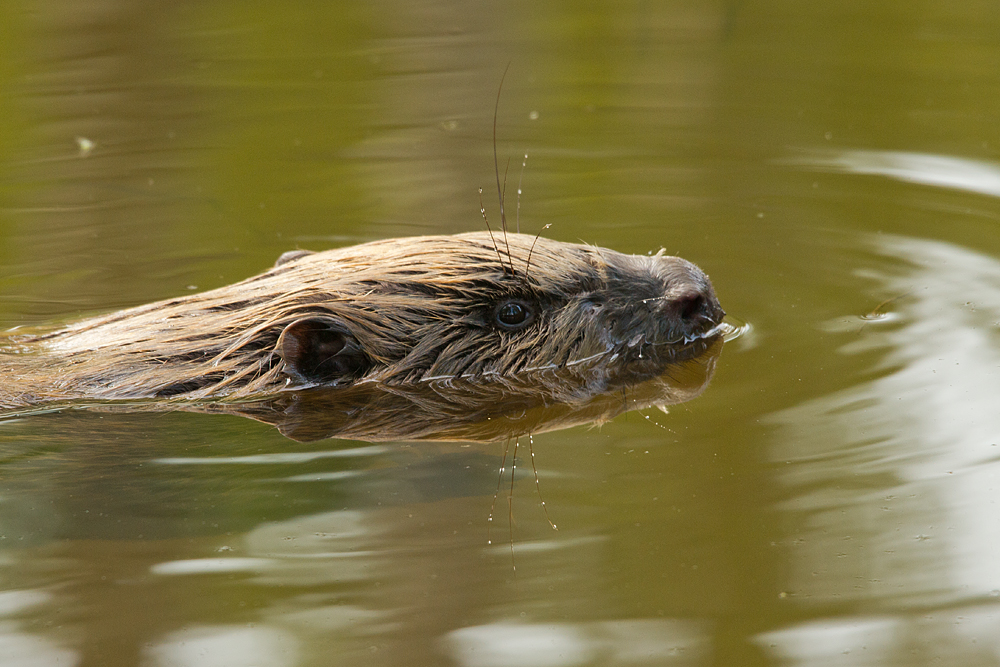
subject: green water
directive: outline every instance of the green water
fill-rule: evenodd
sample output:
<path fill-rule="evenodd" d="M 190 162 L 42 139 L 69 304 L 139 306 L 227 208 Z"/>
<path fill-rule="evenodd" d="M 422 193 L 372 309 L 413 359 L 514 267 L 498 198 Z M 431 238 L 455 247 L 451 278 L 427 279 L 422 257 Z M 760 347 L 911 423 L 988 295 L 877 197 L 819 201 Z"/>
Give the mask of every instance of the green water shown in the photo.
<path fill-rule="evenodd" d="M 724 308 L 751 330 L 724 348 L 712 386 L 689 404 L 625 415 L 597 429 L 578 427 L 533 438 L 539 490 L 521 449 L 509 528 L 505 486 L 490 517 L 504 446 L 423 443 L 293 442 L 265 424 L 222 414 L 120 415 L 71 411 L 0 424 L 0 663 L 12 666 L 456 665 L 461 667 L 615 665 L 1000 665 L 999 518 L 1000 406 L 1000 10 L 992 3 L 793 2 L 271 3 L 6 0 L 0 19 L 0 327 L 39 325 L 224 285 L 262 270 L 289 248 L 321 249 L 392 236 L 481 230 L 479 187 L 494 222 L 493 111 L 501 76 L 509 64 L 496 123 L 501 169 L 509 162 L 507 213 L 520 185 L 520 229 L 640 253 L 664 249 L 696 262 L 711 275 Z"/>

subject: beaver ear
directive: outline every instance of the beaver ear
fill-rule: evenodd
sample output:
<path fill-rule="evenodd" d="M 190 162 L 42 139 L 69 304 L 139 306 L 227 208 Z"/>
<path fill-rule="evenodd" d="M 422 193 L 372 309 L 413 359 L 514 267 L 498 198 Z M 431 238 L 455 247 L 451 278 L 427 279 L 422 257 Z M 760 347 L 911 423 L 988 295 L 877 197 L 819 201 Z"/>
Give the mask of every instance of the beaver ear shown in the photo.
<path fill-rule="evenodd" d="M 345 384 L 364 375 L 372 367 L 372 362 L 348 329 L 335 320 L 326 318 L 310 318 L 296 321 L 285 328 L 279 338 L 277 348 L 285 364 L 285 370 L 289 375 L 302 382 L 322 384 Z"/>
<path fill-rule="evenodd" d="M 284 253 L 275 261 L 274 268 L 296 260 L 300 258 L 314 253 L 314 251 L 304 250 L 292 250 Z"/>

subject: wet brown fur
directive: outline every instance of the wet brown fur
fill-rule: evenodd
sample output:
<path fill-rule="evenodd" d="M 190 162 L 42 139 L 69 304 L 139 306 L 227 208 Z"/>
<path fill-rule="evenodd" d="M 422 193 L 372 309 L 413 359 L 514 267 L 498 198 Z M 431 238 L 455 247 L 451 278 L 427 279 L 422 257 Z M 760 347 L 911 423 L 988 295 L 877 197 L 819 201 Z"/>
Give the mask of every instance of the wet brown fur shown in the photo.
<path fill-rule="evenodd" d="M 393 239 L 312 254 L 295 253 L 265 273 L 224 288 L 146 305 L 82 321 L 52 333 L 0 339 L 0 408 L 18 408 L 57 400 L 166 398 L 240 400 L 292 389 L 370 381 L 394 384 L 458 377 L 503 377 L 601 359 L 603 380 L 611 387 L 657 374 L 674 351 L 704 337 L 724 316 L 706 276 L 691 263 L 675 257 L 626 255 L 600 248 L 510 233 L 496 246 L 487 232 Z M 332 331 L 345 362 L 320 376 L 297 365 L 296 352 L 315 330 Z M 520 330 L 508 330 L 496 323 L 496 308 L 512 299 L 535 309 L 534 322 Z"/>

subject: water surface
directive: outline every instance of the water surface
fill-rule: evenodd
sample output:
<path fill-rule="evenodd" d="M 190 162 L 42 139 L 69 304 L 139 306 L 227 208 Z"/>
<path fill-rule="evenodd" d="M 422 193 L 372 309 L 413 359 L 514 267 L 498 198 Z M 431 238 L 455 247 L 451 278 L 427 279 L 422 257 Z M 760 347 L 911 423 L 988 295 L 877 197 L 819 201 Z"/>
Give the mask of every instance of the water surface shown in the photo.
<path fill-rule="evenodd" d="M 504 445 L 289 440 L 267 425 L 228 415 L 61 412 L 0 424 L 0 651 L 4 665 L 292 666 L 297 665 L 997 665 L 1000 661 L 998 473 L 1000 384 L 999 13 L 990 3 L 790 2 L 540 3 L 266 3 L 8 0 L 0 25 L 0 327 L 41 325 L 219 286 L 261 271 L 289 248 L 321 249 L 392 236 L 481 230 L 479 187 L 494 222 L 493 109 L 501 76 L 510 63 L 496 122 L 501 170 L 510 162 L 507 210 L 525 231 L 640 253 L 665 249 L 696 262 L 711 275 L 725 310 L 752 328 L 724 350 L 710 388 L 690 403 L 534 437 L 534 459 L 552 530 L 542 510 L 522 440 L 509 531 L 506 481 L 490 517 Z"/>

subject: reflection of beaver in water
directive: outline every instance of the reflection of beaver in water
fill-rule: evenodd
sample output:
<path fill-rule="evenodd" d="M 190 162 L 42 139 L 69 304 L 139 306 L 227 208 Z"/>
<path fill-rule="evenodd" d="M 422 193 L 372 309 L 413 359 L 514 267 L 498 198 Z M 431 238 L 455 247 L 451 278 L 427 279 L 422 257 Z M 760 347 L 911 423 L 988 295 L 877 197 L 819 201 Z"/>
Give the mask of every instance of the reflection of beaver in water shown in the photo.
<path fill-rule="evenodd" d="M 605 358 L 596 358 L 570 366 L 484 378 L 445 379 L 393 385 L 366 381 L 343 387 L 282 392 L 257 400 L 204 404 L 188 403 L 183 408 L 200 412 L 235 414 L 274 425 L 285 437 L 307 441 L 333 437 L 371 442 L 381 441 L 418 440 L 488 442 L 504 440 L 587 424 L 602 424 L 626 412 L 652 407 L 667 411 L 668 406 L 694 399 L 709 385 L 724 339 L 719 335 L 690 345 L 657 377 L 608 390 Z M 155 402 L 144 405 L 125 404 L 126 411 L 164 409 Z M 120 410 L 121 406 L 104 405 L 102 411 Z"/>
<path fill-rule="evenodd" d="M 511 234 L 492 239 L 488 232 L 385 240 L 321 253 L 287 252 L 270 271 L 230 286 L 85 320 L 48 334 L 11 337 L 0 351 L 0 407 L 19 408 L 56 400 L 158 398 L 238 400 L 290 390 L 374 381 L 390 385 L 459 377 L 491 379 L 585 363 L 601 367 L 599 391 L 629 385 L 661 373 L 669 363 L 704 348 L 724 316 L 708 278 L 693 264 L 675 257 L 626 255 L 600 248 Z"/>

